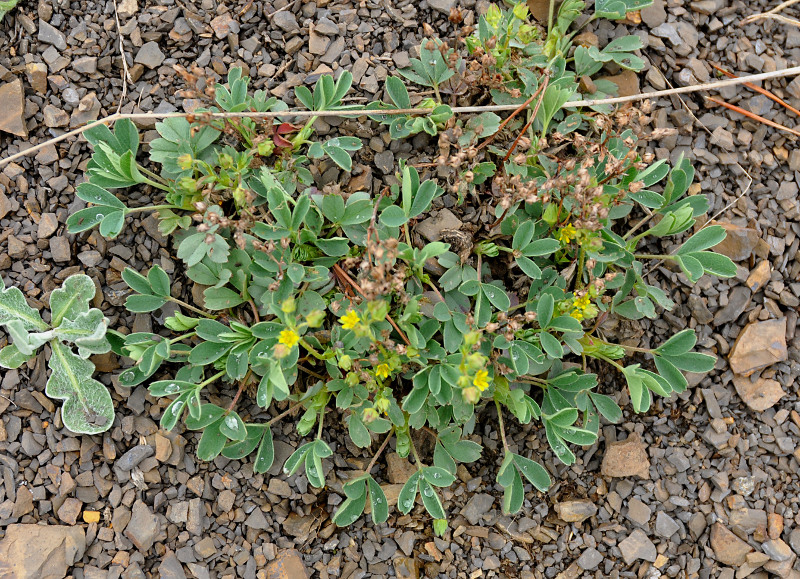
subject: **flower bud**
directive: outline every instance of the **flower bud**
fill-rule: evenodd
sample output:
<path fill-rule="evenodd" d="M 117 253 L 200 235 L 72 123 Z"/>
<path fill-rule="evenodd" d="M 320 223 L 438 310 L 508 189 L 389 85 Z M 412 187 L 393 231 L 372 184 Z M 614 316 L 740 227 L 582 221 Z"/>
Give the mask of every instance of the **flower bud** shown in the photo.
<path fill-rule="evenodd" d="M 362 421 L 366 424 L 372 423 L 380 417 L 378 411 L 373 408 L 365 408 L 362 414 Z"/>
<path fill-rule="evenodd" d="M 465 402 L 469 404 L 477 404 L 480 400 L 481 396 L 480 392 L 477 388 L 473 387 L 467 387 L 462 390 L 462 395 Z"/>
<path fill-rule="evenodd" d="M 277 343 L 273 348 L 273 357 L 278 360 L 284 358 L 289 355 L 290 349 L 283 344 Z"/>
<path fill-rule="evenodd" d="M 288 314 L 293 313 L 296 309 L 296 302 L 294 297 L 290 297 L 281 304 L 281 308 L 282 312 Z"/>
<path fill-rule="evenodd" d="M 319 327 L 323 322 L 325 318 L 325 312 L 320 310 L 314 310 L 308 314 L 306 318 L 306 323 L 307 321 L 309 327 L 314 328 Z"/>
<path fill-rule="evenodd" d="M 349 370 L 352 366 L 352 359 L 349 355 L 345 354 L 339 357 L 338 363 L 338 367 L 344 370 Z"/>

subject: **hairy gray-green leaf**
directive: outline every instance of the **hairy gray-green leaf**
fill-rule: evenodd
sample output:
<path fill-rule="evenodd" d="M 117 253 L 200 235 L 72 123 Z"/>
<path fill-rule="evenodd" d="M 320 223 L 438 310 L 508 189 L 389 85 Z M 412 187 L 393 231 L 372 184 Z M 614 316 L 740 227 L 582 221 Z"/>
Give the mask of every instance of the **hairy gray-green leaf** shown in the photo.
<path fill-rule="evenodd" d="M 105 386 L 91 377 L 95 367 L 92 363 L 77 356 L 65 345 L 55 339 L 51 342 L 52 352 L 50 360 L 51 375 L 46 386 L 46 393 L 49 397 L 65 400 L 62 409 L 62 421 L 70 431 L 80 434 L 96 434 L 108 430 L 112 425 L 114 418 L 114 409 L 111 397 Z"/>
<path fill-rule="evenodd" d="M 89 310 L 89 303 L 96 293 L 96 287 L 92 279 L 82 274 L 76 274 L 67 278 L 62 287 L 52 291 L 50 301 L 52 326 L 56 327 L 60 325 L 64 319 L 74 319 L 79 315 Z"/>
<path fill-rule="evenodd" d="M 44 331 L 48 328 L 37 311 L 29 306 L 25 298 L 20 289 L 15 287 L 9 288 L 5 288 L 1 277 L 0 280 L 0 324 L 6 324 L 10 321 L 17 320 L 21 322 L 24 329 Z"/>
<path fill-rule="evenodd" d="M 64 341 L 75 344 L 79 347 L 79 356 L 85 359 L 94 354 L 100 354 L 108 352 L 112 347 L 106 338 L 108 321 L 99 309 L 93 308 L 86 312 L 80 314 L 73 319 L 65 318 L 59 327 L 55 329 L 55 336 Z"/>
<path fill-rule="evenodd" d="M 22 354 L 15 344 L 9 344 L 0 350 L 0 367 L 10 369 L 14 369 L 18 368 L 27 361 L 33 357 L 33 355 Z"/>

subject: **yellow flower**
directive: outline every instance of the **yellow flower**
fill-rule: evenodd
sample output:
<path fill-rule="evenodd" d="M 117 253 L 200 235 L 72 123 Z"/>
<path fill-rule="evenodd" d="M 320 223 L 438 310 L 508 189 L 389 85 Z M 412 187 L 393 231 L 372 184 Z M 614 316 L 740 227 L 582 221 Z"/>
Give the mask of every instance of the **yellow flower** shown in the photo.
<path fill-rule="evenodd" d="M 297 344 L 300 340 L 299 336 L 294 330 L 286 329 L 280 332 L 278 342 L 286 347 L 291 348 Z"/>
<path fill-rule="evenodd" d="M 561 243 L 568 244 L 571 240 L 575 238 L 577 234 L 577 230 L 575 228 L 572 224 L 568 224 L 559 231 L 557 238 Z"/>
<path fill-rule="evenodd" d="M 573 310 L 570 314 L 570 316 L 579 321 L 583 320 L 584 316 L 582 311 L 578 310 Z"/>
<path fill-rule="evenodd" d="M 485 391 L 489 387 L 488 376 L 488 371 L 484 370 L 478 370 L 475 375 L 473 381 L 473 385 L 478 388 L 481 392 Z"/>
<path fill-rule="evenodd" d="M 353 329 L 360 321 L 358 314 L 353 310 L 349 310 L 340 320 L 342 324 L 343 329 Z"/>
<path fill-rule="evenodd" d="M 390 370 L 388 365 L 384 363 L 378 365 L 375 371 L 376 377 L 381 378 L 387 378 L 390 374 Z"/>
<path fill-rule="evenodd" d="M 591 304 L 591 301 L 587 293 L 586 294 L 576 299 L 574 303 L 574 307 L 582 311 L 586 310 Z"/>
<path fill-rule="evenodd" d="M 390 401 L 386 398 L 379 398 L 374 402 L 374 407 L 377 411 L 381 413 L 386 414 L 390 406 Z"/>

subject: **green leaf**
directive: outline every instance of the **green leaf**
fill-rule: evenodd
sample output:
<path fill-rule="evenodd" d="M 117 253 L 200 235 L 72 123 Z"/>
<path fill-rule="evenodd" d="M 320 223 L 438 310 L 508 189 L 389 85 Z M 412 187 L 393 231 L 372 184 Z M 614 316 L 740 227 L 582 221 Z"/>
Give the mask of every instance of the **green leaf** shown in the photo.
<path fill-rule="evenodd" d="M 590 392 L 589 395 L 596 408 L 608 421 L 617 424 L 623 419 L 622 411 L 613 399 L 606 395 Z"/>
<path fill-rule="evenodd" d="M 230 411 L 220 422 L 220 432 L 229 439 L 235 441 L 244 441 L 247 435 L 247 430 L 243 421 L 236 411 Z"/>
<path fill-rule="evenodd" d="M 149 295 L 153 295 L 153 290 L 147 277 L 130 268 L 126 268 L 122 273 L 122 278 L 131 289 L 141 294 Z"/>
<path fill-rule="evenodd" d="M 737 267 L 731 259 L 724 255 L 712 252 L 707 252 L 703 251 L 690 254 L 683 257 L 691 257 L 697 260 L 702 266 L 705 272 L 719 277 L 726 278 L 734 277 L 737 271 Z"/>
<path fill-rule="evenodd" d="M 431 484 L 424 479 L 420 479 L 419 482 L 420 493 L 422 497 L 423 504 L 429 514 L 436 519 L 444 519 L 446 515 L 437 492 L 435 490 Z"/>
<path fill-rule="evenodd" d="M 90 182 L 85 182 L 80 184 L 76 188 L 76 195 L 81 199 L 87 202 L 100 206 L 104 206 L 118 209 L 124 211 L 126 208 L 125 204 L 109 191 Z"/>
<path fill-rule="evenodd" d="M 134 313 L 141 313 L 154 311 L 163 306 L 168 301 L 164 298 L 150 295 L 143 295 L 135 294 L 129 296 L 126 300 L 125 305 L 127 310 Z"/>
<path fill-rule="evenodd" d="M 537 322 L 542 329 L 546 329 L 551 321 L 554 309 L 554 299 L 552 295 L 548 293 L 542 294 L 537 305 Z"/>
<path fill-rule="evenodd" d="M 661 376 L 667 381 L 673 390 L 679 393 L 685 391 L 688 386 L 688 381 L 676 366 L 666 359 L 660 356 L 654 356 L 654 361 L 656 368 Z"/>
<path fill-rule="evenodd" d="M 100 224 L 99 232 L 102 236 L 114 239 L 121 231 L 124 225 L 125 215 L 125 211 L 115 211 L 107 215 Z"/>
<path fill-rule="evenodd" d="M 94 365 L 74 354 L 69 348 L 55 339 L 51 344 L 52 353 L 49 364 L 52 372 L 46 386 L 45 392 L 49 397 L 64 400 L 61 413 L 64 426 L 71 431 L 80 434 L 97 434 L 111 429 L 114 419 L 114 407 L 110 394 L 104 385 L 93 379 Z"/>
<path fill-rule="evenodd" d="M 398 501 L 397 506 L 401 513 L 408 514 L 413 509 L 418 489 L 418 483 L 421 476 L 420 472 L 418 471 L 411 475 L 402 488 L 398 496 Z"/>
<path fill-rule="evenodd" d="M 544 331 L 539 334 L 541 345 L 545 352 L 552 358 L 562 358 L 564 354 L 563 346 L 560 341 L 548 332 Z"/>
<path fill-rule="evenodd" d="M 214 311 L 232 308 L 245 302 L 239 293 L 233 291 L 225 287 L 210 287 L 205 289 L 204 294 L 206 309 Z"/>
<path fill-rule="evenodd" d="M 532 257 L 549 255 L 558 250 L 561 245 L 556 239 L 539 239 L 530 243 L 521 249 L 522 254 L 528 257 Z"/>
<path fill-rule="evenodd" d="M 388 518 L 388 503 L 384 491 L 370 475 L 367 479 L 367 487 L 369 491 L 372 518 L 375 524 L 379 524 L 385 522 Z"/>
<path fill-rule="evenodd" d="M 191 430 L 200 430 L 207 427 L 207 426 L 220 420 L 226 411 L 222 408 L 213 404 L 204 404 L 200 406 L 198 416 L 194 417 L 190 416 L 185 420 L 186 427 Z"/>
<path fill-rule="evenodd" d="M 91 278 L 82 274 L 74 274 L 67 278 L 61 288 L 54 289 L 50 295 L 51 322 L 54 327 L 59 326 L 64 319 L 73 319 L 89 310 L 89 301 L 95 296 L 96 286 Z"/>
<path fill-rule="evenodd" d="M 313 448 L 316 442 L 310 442 L 304 444 L 292 453 L 284 465 L 283 470 L 284 474 L 291 475 L 295 474 L 303 463 L 308 453 L 313 451 Z"/>
<path fill-rule="evenodd" d="M 549 487 L 552 482 L 546 469 L 537 462 L 519 455 L 515 454 L 513 459 L 516 466 L 519 470 L 532 485 L 540 491 L 545 492 Z"/>
<path fill-rule="evenodd" d="M 198 459 L 206 462 L 211 461 L 221 453 L 227 441 L 226 436 L 221 432 L 220 427 L 223 420 L 218 420 L 206 426 L 202 434 L 196 450 Z"/>
<path fill-rule="evenodd" d="M 696 335 L 694 329 L 688 328 L 673 336 L 656 349 L 657 352 L 671 356 L 679 356 L 692 350 L 696 343 Z"/>
<path fill-rule="evenodd" d="M 726 230 L 721 226 L 717 225 L 713 225 L 700 230 L 689 238 L 679 249 L 677 253 L 679 255 L 693 253 L 711 248 L 722 242 L 726 236 Z"/>
<path fill-rule="evenodd" d="M 387 78 L 385 82 L 385 87 L 389 97 L 397 108 L 404 109 L 410 108 L 411 104 L 408 92 L 402 80 L 397 77 L 392 76 Z"/>
<path fill-rule="evenodd" d="M 0 349 L 0 367 L 10 369 L 16 369 L 26 362 L 34 357 L 34 354 L 22 354 L 15 344 L 10 344 Z"/>
<path fill-rule="evenodd" d="M 538 265 L 532 260 L 526 257 L 522 256 L 516 258 L 516 262 L 520 268 L 529 278 L 534 279 L 541 279 L 542 272 Z"/>
<path fill-rule="evenodd" d="M 401 207 L 394 205 L 390 205 L 381 212 L 380 219 L 383 224 L 388 227 L 398 227 L 404 224 L 408 221 L 408 218 Z"/>
<path fill-rule="evenodd" d="M 470 463 L 479 459 L 481 455 L 482 451 L 481 445 L 469 440 L 460 440 L 446 447 L 447 450 L 454 459 L 463 463 Z"/>
<path fill-rule="evenodd" d="M 5 288 L 0 278 L 0 324 L 6 324 L 11 321 L 16 320 L 20 321 L 25 330 L 35 330 L 44 331 L 48 329 L 48 325 L 44 323 L 38 311 L 29 306 L 21 290 L 15 287 Z"/>
<path fill-rule="evenodd" d="M 350 437 L 354 444 L 360 448 L 366 448 L 370 446 L 372 441 L 371 435 L 361 419 L 358 411 L 357 410 L 350 414 L 348 421 L 348 432 Z"/>
<path fill-rule="evenodd" d="M 500 312 L 507 312 L 511 305 L 510 299 L 503 288 L 500 288 L 494 285 L 488 284 L 481 284 L 482 289 L 487 298 Z"/>
<path fill-rule="evenodd" d="M 512 465 L 509 469 L 511 480 L 510 484 L 504 487 L 505 489 L 503 503 L 503 513 L 508 514 L 517 513 L 522 507 L 524 500 L 524 487 L 518 470 Z"/>
<path fill-rule="evenodd" d="M 433 466 L 423 468 L 422 473 L 423 479 L 432 485 L 439 487 L 448 487 L 455 482 L 455 476 L 444 468 Z"/>
<path fill-rule="evenodd" d="M 268 471 L 271 467 L 274 461 L 274 446 L 272 433 L 269 425 L 267 425 L 264 432 L 264 435 L 258 448 L 258 451 L 254 460 L 254 474 L 262 474 Z"/>
<path fill-rule="evenodd" d="M 333 523 L 340 527 L 346 527 L 354 523 L 362 514 L 366 505 L 367 495 L 367 486 L 361 481 L 356 481 L 345 486 L 345 488 L 356 488 L 360 491 L 352 497 L 349 497 L 341 504 L 332 518 Z M 373 507 L 373 518 L 375 512 Z"/>
<path fill-rule="evenodd" d="M 329 157 L 343 170 L 349 172 L 352 168 L 352 159 L 347 151 L 342 148 L 333 146 L 326 146 L 325 150 Z"/>
<path fill-rule="evenodd" d="M 265 425 L 245 424 L 247 432 L 245 440 L 230 443 L 226 445 L 222 451 L 222 455 L 231 460 L 239 460 L 247 456 L 254 451 L 261 441 L 265 430 Z"/>
<path fill-rule="evenodd" d="M 55 329 L 55 336 L 64 341 L 75 344 L 79 349 L 79 356 L 85 359 L 94 354 L 101 354 L 110 351 L 111 346 L 106 337 L 108 322 L 101 310 L 93 308 L 86 312 L 80 314 L 73 319 L 65 318 L 60 326 Z"/>
<path fill-rule="evenodd" d="M 689 352 L 679 356 L 664 356 L 664 359 L 671 363 L 680 370 L 697 373 L 705 373 L 711 371 L 714 367 L 716 360 L 715 356 L 694 352 Z"/>
<path fill-rule="evenodd" d="M 148 282 L 154 293 L 159 296 L 166 297 L 170 297 L 170 279 L 167 273 L 158 265 L 154 265 L 149 271 L 147 276 Z"/>
<path fill-rule="evenodd" d="M 676 256 L 675 260 L 683 272 L 692 283 L 697 282 L 703 275 L 705 271 L 701 262 L 693 256 L 698 254 L 694 254 L 690 255 L 684 255 Z"/>

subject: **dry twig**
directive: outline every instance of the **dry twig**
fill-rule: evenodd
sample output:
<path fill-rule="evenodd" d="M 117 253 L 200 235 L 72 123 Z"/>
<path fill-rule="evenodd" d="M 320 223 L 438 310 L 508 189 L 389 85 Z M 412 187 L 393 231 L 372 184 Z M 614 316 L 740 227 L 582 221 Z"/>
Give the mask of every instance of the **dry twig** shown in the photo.
<path fill-rule="evenodd" d="M 799 2 L 800 0 L 787 0 L 774 8 L 766 12 L 749 16 L 741 21 L 741 26 L 763 19 L 772 19 L 787 24 L 798 27 L 800 27 L 800 20 L 784 16 L 778 13 L 783 10 Z"/>
<path fill-rule="evenodd" d="M 658 98 L 666 96 L 719 89 L 723 87 L 800 74 L 800 66 L 753 75 L 747 77 L 733 78 L 694 85 L 621 97 L 572 101 L 565 104 L 563 108 L 570 108 L 608 104 L 617 104 Z M 431 113 L 429 108 L 412 108 L 406 109 L 382 110 L 378 111 L 362 109 L 353 110 L 256 112 L 220 113 L 206 113 L 208 118 L 308 118 L 313 116 L 328 117 L 357 117 L 373 114 L 390 115 L 413 114 L 423 115 Z M 178 112 L 164 113 L 150 113 L 113 114 L 53 138 L 0 160 L 0 167 L 29 154 L 36 152 L 49 145 L 57 143 L 78 135 L 100 124 L 109 124 L 121 119 L 144 120 L 184 117 L 198 113 L 182 113 Z M 489 105 L 480 106 L 456 107 L 452 109 L 454 114 L 511 111 L 517 109 L 520 105 Z"/>

